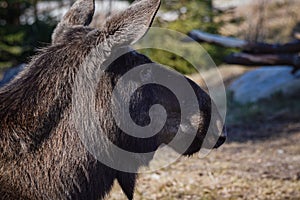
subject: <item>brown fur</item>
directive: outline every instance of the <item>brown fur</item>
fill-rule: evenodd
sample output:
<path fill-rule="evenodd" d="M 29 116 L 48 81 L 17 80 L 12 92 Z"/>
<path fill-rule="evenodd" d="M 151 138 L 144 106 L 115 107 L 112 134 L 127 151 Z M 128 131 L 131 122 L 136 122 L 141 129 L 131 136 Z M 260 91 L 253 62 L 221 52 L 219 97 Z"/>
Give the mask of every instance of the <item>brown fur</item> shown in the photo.
<path fill-rule="evenodd" d="M 21 74 L 11 83 L 0 89 L 0 199 L 101 199 L 111 190 L 114 180 L 118 181 L 128 198 L 132 200 L 136 174 L 121 172 L 106 166 L 94 158 L 83 145 L 71 121 L 73 84 L 80 67 L 91 67 L 81 65 L 94 47 L 99 49 L 95 66 L 102 66 L 120 46 L 131 44 L 144 35 L 151 23 L 160 3 L 158 0 L 146 1 L 147 0 L 137 1 L 127 10 L 108 19 L 102 29 L 87 28 L 94 10 L 94 2 L 90 0 L 79 0 L 65 16 L 54 32 L 52 45 L 42 50 L 32 60 Z M 99 121 L 108 139 L 123 149 L 134 152 L 147 152 L 154 151 L 164 142 L 166 143 L 171 140 L 179 127 L 180 121 L 180 114 L 179 105 L 175 96 L 164 88 L 152 85 L 141 88 L 134 94 L 131 107 L 132 118 L 137 124 L 142 125 L 149 123 L 148 111 L 150 106 L 158 103 L 164 106 L 168 113 L 168 119 L 162 131 L 153 137 L 144 139 L 130 136 L 120 130 L 114 121 L 110 108 L 110 100 L 113 88 L 119 79 L 129 70 L 141 64 L 152 63 L 150 59 L 131 50 L 110 64 L 104 75 L 100 80 L 97 92 L 96 108 L 104 110 L 99 116 Z M 184 154 L 191 155 L 199 150 L 207 130 L 210 119 L 211 100 L 207 94 L 193 82 L 189 80 L 197 96 L 202 119 L 198 126 L 198 135 L 191 146 Z M 138 171 L 138 166 L 147 165 L 150 160 L 132 158 L 131 162 L 123 164 L 133 166 L 134 170 Z M 110 150 L 106 149 L 111 159 L 116 159 L 113 154 L 109 154 Z M 79 8 L 84 5 L 85 11 Z M 102 49 L 104 43 L 106 49 Z"/>

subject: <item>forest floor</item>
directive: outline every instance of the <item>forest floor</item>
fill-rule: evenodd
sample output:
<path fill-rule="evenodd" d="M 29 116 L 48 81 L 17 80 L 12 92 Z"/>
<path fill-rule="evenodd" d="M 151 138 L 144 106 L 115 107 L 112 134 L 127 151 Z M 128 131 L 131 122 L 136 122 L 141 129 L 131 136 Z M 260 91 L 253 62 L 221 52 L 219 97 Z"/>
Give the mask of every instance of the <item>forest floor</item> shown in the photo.
<path fill-rule="evenodd" d="M 292 199 L 296 200 L 300 199 L 300 107 L 300 96 L 296 96 L 288 99 L 282 99 L 282 97 L 277 97 L 254 104 L 243 106 L 232 102 L 229 97 L 227 122 L 228 132 L 228 141 L 221 148 L 214 150 L 206 157 L 200 158 L 197 154 L 191 157 L 181 157 L 173 163 L 166 167 L 151 173 L 143 173 L 139 175 L 138 182 L 135 191 L 135 200 L 142 200 L 158 199 L 165 200 L 179 199 L 188 200 L 201 199 L 205 200 L 220 199 Z M 230 77 L 237 76 L 246 70 L 239 68 L 229 68 L 220 72 L 224 75 L 225 83 L 229 83 L 231 79 Z M 126 199 L 117 182 L 107 199 Z M 166 157 L 171 156 L 172 152 L 166 152 Z"/>

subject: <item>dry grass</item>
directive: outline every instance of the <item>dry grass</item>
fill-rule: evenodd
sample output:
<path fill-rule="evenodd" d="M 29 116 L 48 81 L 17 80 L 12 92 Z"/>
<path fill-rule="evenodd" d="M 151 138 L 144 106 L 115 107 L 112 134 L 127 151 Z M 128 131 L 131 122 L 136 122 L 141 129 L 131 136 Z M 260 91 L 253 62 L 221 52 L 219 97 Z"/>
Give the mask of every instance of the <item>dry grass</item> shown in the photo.
<path fill-rule="evenodd" d="M 245 130 L 245 128 L 240 127 L 231 132 L 230 135 L 241 135 L 247 132 L 246 136 L 248 140 L 240 142 L 234 140 L 230 141 L 222 148 L 211 153 L 209 156 L 202 159 L 196 156 L 189 158 L 182 158 L 169 166 L 152 174 L 141 174 L 138 183 L 135 194 L 135 199 L 147 200 L 154 199 L 241 199 L 300 199 L 300 123 L 287 124 L 279 124 L 286 128 L 283 130 L 275 130 L 270 131 L 264 125 L 260 125 L 259 130 Z M 108 199 L 126 199 L 117 184 Z M 260 132 L 269 132 L 269 138 L 263 139 L 251 139 Z"/>
<path fill-rule="evenodd" d="M 221 29 L 221 34 L 226 35 L 230 35 L 239 37 L 243 39 L 251 40 L 255 39 L 255 35 L 258 34 L 258 40 L 268 42 L 286 42 L 290 41 L 293 34 L 293 30 L 297 25 L 300 20 L 300 12 L 299 14 L 300 5 L 298 0 L 277 0 L 273 1 L 265 0 L 253 0 L 251 4 L 238 7 L 234 12 L 228 13 L 216 19 L 218 21 L 223 21 L 227 22 Z"/>

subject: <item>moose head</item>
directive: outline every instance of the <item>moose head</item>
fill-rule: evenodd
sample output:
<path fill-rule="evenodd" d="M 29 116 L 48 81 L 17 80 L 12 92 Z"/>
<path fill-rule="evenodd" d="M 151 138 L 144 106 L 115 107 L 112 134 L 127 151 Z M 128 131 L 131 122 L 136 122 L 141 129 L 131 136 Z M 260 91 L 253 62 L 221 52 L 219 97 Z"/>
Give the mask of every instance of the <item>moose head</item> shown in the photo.
<path fill-rule="evenodd" d="M 133 195 L 137 172 L 140 166 L 148 164 L 157 149 L 164 143 L 183 155 L 191 155 L 197 152 L 203 147 L 220 147 L 225 141 L 226 137 L 222 124 L 222 119 L 217 112 L 216 117 L 212 117 L 213 100 L 196 83 L 176 72 L 154 62 L 128 47 L 142 38 L 150 27 L 160 4 L 160 0 L 145 0 L 135 1 L 128 9 L 108 17 L 101 27 L 93 28 L 89 26 L 94 14 L 94 0 L 78 0 L 65 15 L 54 31 L 51 45 L 40 52 L 17 78 L 0 90 L 0 185 L 0 195 L 12 199 L 45 199 L 101 199 L 110 191 L 114 180 L 118 181 L 129 200 Z M 178 80 L 184 84 L 177 86 L 177 92 L 157 83 L 163 80 L 171 83 Z M 129 152 L 129 154 L 119 154 L 119 149 L 123 152 Z M 209 143 L 203 142 L 207 135 Z M 185 98 L 178 100 L 178 95 Z"/>

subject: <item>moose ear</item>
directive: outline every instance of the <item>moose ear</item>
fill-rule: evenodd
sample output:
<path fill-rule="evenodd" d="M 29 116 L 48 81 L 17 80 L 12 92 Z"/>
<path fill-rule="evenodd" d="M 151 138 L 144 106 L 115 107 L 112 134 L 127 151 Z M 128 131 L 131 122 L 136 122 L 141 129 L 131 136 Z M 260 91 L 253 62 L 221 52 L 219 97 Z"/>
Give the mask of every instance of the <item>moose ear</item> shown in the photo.
<path fill-rule="evenodd" d="M 54 44 L 58 42 L 60 37 L 65 29 L 69 27 L 77 25 L 88 26 L 91 22 L 92 21 L 95 9 L 95 0 L 77 0 L 72 6 L 69 11 L 65 14 L 63 18 L 54 30 L 54 31 L 52 35 L 52 43 Z"/>
<path fill-rule="evenodd" d="M 108 18 L 104 26 L 105 31 L 107 35 L 106 36 L 112 46 L 119 46 L 132 44 L 136 42 L 141 38 L 142 38 L 147 31 L 151 25 L 160 5 L 160 0 L 140 0 L 134 2 L 130 7 L 123 11 Z"/>

